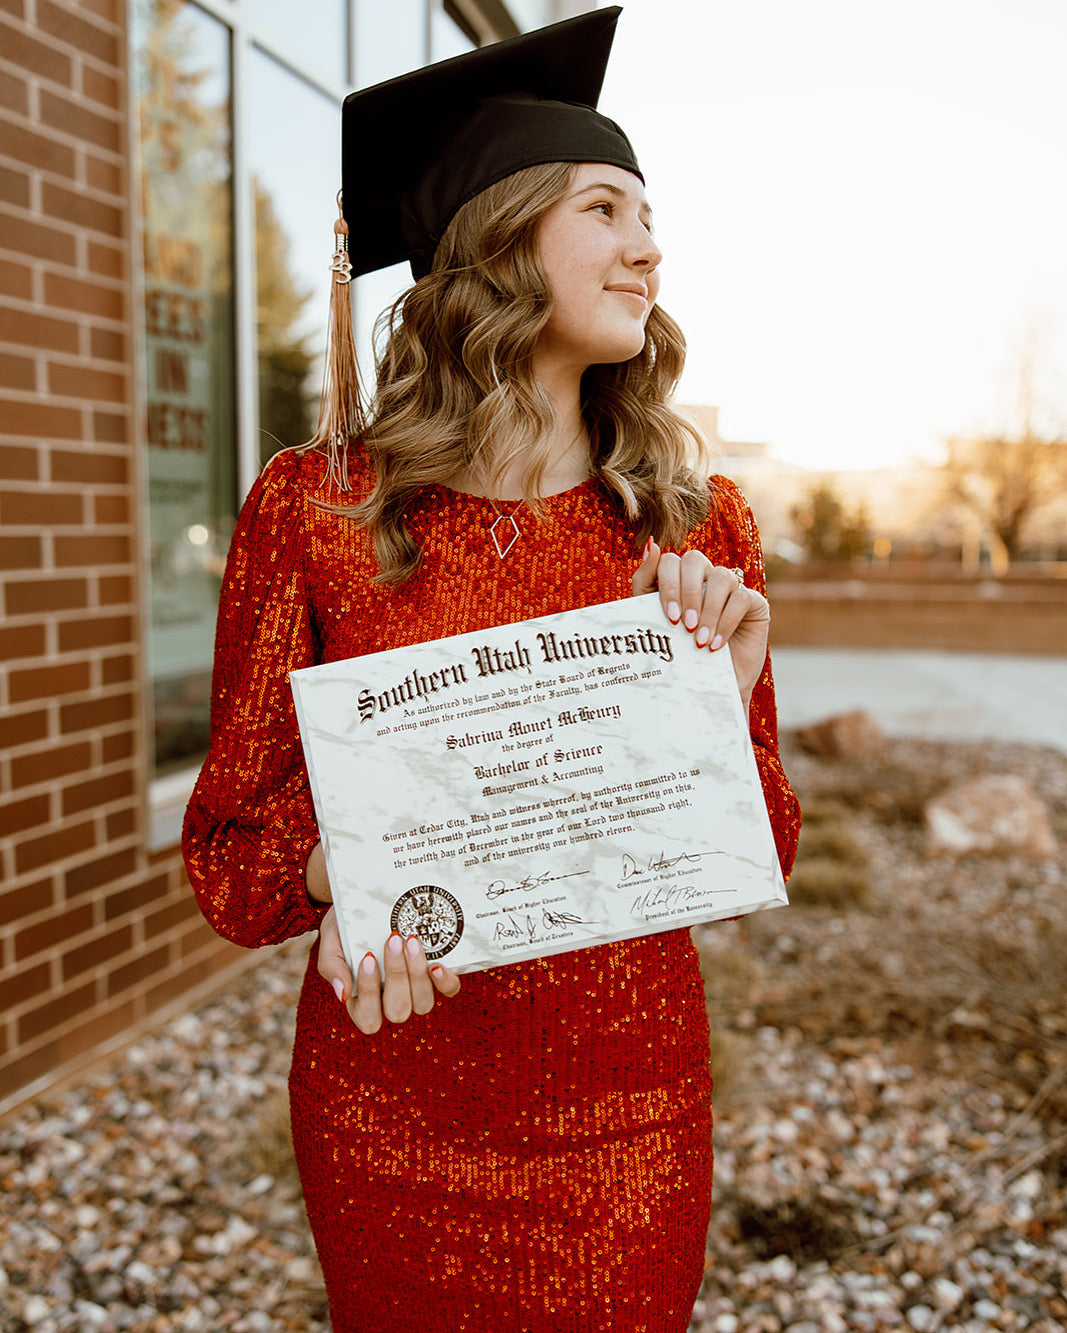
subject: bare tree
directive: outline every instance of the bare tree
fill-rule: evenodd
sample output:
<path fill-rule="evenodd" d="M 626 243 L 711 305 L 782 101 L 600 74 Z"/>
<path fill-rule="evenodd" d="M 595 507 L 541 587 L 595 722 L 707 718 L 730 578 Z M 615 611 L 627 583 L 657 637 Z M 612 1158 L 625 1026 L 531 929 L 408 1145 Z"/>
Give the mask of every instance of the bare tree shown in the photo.
<path fill-rule="evenodd" d="M 1033 316 L 1027 327 L 1012 374 L 1012 403 L 999 427 L 970 437 L 951 437 L 946 440 L 947 456 L 943 468 L 946 500 L 969 516 L 972 533 L 989 544 L 993 571 L 1001 575 L 1019 555 L 1029 522 L 1037 510 L 1060 499 L 1067 490 L 1067 432 L 1064 412 L 1056 406 L 1058 396 L 1048 382 L 1044 364 L 1047 347 L 1047 325 Z"/>

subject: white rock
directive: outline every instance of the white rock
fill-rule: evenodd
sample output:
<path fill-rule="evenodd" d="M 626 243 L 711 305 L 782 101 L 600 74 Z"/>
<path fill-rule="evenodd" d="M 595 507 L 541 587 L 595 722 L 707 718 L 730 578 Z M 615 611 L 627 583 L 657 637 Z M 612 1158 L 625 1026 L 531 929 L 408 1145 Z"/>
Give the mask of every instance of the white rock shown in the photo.
<path fill-rule="evenodd" d="M 1050 826 L 1047 808 L 1023 779 L 1011 774 L 995 774 L 958 782 L 927 803 L 925 811 L 928 835 L 928 849 L 931 854 L 945 852 L 961 855 L 969 852 L 1012 853 L 1039 860 L 1057 855 L 1058 845 Z"/>
<path fill-rule="evenodd" d="M 961 1286 L 947 1278 L 939 1277 L 932 1283 L 932 1293 L 936 1306 L 943 1311 L 954 1311 L 962 1301 L 966 1293 Z"/>
<path fill-rule="evenodd" d="M 976 1318 L 989 1323 L 1001 1313 L 1000 1307 L 993 1302 L 987 1299 L 981 1299 L 975 1303 L 972 1309 L 972 1315 Z"/>
<path fill-rule="evenodd" d="M 906 1310 L 905 1317 L 910 1328 L 919 1333 L 927 1333 L 934 1328 L 937 1316 L 934 1310 L 925 1305 L 915 1305 Z"/>
<path fill-rule="evenodd" d="M 714 1325 L 715 1333 L 735 1333 L 739 1325 L 739 1320 L 738 1316 L 730 1313 L 725 1313 L 718 1316 Z"/>
<path fill-rule="evenodd" d="M 23 1304 L 22 1318 L 31 1325 L 38 1324 L 44 1321 L 50 1314 L 50 1306 L 48 1301 L 41 1296 L 30 1295 Z"/>
<path fill-rule="evenodd" d="M 1041 1196 L 1044 1186 L 1041 1172 L 1035 1169 L 1025 1174 L 1013 1182 L 1008 1189 L 1008 1193 L 1011 1197 L 1035 1201 Z"/>

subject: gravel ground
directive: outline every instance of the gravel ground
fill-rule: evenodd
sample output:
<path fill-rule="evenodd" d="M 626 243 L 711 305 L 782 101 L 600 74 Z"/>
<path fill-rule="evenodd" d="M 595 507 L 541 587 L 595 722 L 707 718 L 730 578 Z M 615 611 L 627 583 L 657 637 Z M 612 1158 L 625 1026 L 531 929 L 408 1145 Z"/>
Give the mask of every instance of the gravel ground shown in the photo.
<path fill-rule="evenodd" d="M 851 766 L 790 754 L 787 765 L 811 813 L 791 908 L 697 931 L 708 982 L 716 1081 L 716 1197 L 704 1283 L 691 1333 L 842 1333 L 846 1330 L 1067 1330 L 1067 861 L 926 858 L 921 823 L 922 800 L 954 778 L 985 771 L 1020 773 L 1048 803 L 1061 843 L 1067 842 L 1067 756 L 1039 748 L 893 742 L 883 763 Z M 327 1332 L 329 1321 L 287 1144 L 284 1097 L 292 1017 L 306 943 L 276 951 L 225 993 L 125 1051 L 110 1067 L 0 1123 L 0 1331 L 199 1330 Z"/>

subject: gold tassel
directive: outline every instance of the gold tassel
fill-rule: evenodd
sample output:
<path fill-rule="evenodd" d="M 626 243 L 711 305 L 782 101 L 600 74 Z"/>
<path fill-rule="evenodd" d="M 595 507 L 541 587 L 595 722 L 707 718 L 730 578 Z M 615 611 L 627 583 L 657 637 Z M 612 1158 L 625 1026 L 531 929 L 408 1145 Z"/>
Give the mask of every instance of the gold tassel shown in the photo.
<path fill-rule="evenodd" d="M 319 417 L 316 432 L 310 444 L 324 449 L 328 459 L 328 476 L 331 486 L 342 491 L 350 491 L 347 464 L 348 443 L 363 434 L 364 420 L 353 329 L 350 291 L 352 267 L 348 251 L 348 227 L 342 212 L 342 198 L 340 190 L 337 195 L 339 216 L 334 225 L 335 245 L 331 268 L 333 276 Z"/>

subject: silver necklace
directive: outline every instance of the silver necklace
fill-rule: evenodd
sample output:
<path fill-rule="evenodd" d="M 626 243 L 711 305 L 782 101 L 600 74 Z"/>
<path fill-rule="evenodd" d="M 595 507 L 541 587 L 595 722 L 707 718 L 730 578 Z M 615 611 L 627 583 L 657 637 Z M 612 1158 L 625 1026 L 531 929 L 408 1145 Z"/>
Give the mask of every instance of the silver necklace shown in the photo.
<path fill-rule="evenodd" d="M 506 513 L 499 509 L 495 501 L 489 498 L 496 517 L 489 527 L 489 533 L 500 561 L 504 560 L 521 536 L 520 530 L 514 516 L 526 502 L 522 500 L 516 503 L 510 512 Z M 508 528 L 510 524 L 510 535 Z"/>

